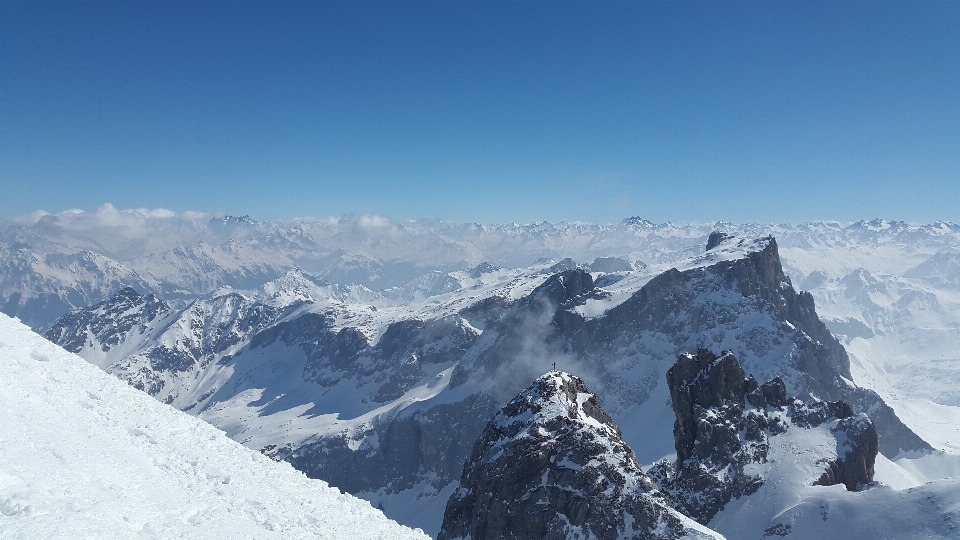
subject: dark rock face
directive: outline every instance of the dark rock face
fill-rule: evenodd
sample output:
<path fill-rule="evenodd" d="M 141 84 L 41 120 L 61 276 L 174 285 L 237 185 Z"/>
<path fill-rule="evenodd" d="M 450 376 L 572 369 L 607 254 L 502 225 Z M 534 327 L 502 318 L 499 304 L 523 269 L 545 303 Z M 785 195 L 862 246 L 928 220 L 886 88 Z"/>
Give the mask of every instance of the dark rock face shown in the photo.
<path fill-rule="evenodd" d="M 743 370 L 732 354 L 727 354 L 719 359 L 708 350 L 702 349 L 695 355 L 681 355 L 678 361 L 667 373 L 667 381 L 676 417 L 674 432 L 679 461 L 683 462 L 693 454 L 698 438 L 699 417 L 706 408 L 721 408 L 730 403 L 739 403 L 741 409 L 749 382 L 745 377 Z"/>
<path fill-rule="evenodd" d="M 732 238 L 732 236 L 726 233 L 719 231 L 714 231 L 709 235 L 708 240 L 706 246 L 706 251 L 710 251 L 716 247 L 725 240 Z"/>
<path fill-rule="evenodd" d="M 650 471 L 651 477 L 659 483 L 674 506 L 701 523 L 707 524 L 730 500 L 756 492 L 764 483 L 763 475 L 747 473 L 747 465 L 767 463 L 771 438 L 784 433 L 789 429 L 810 429 L 835 421 L 831 429 L 838 441 L 837 458 L 824 464 L 825 470 L 815 484 L 822 485 L 843 484 L 849 491 L 857 490 L 872 481 L 878 448 L 876 428 L 866 414 L 855 415 L 848 403 L 816 401 L 808 403 L 786 396 L 785 384 L 777 378 L 762 385 L 747 377 L 734 355 L 726 350 L 719 358 L 710 351 L 702 349 L 695 354 L 679 355 L 676 363 L 666 374 L 676 418 L 674 432 L 678 458 L 676 464 L 660 461 Z"/>
<path fill-rule="evenodd" d="M 461 538 L 482 539 L 581 538 L 612 539 L 623 538 L 670 539 L 687 537 L 708 538 L 715 537 L 669 508 L 655 486 L 643 472 L 632 451 L 621 439 L 619 429 L 579 378 L 560 372 L 551 372 L 543 376 L 499 411 L 478 439 L 464 468 L 460 487 L 448 501 L 438 540 Z"/>
<path fill-rule="evenodd" d="M 595 285 L 590 274 L 582 269 L 575 268 L 561 271 L 548 278 L 543 284 L 536 288 L 526 300 L 526 304 L 548 301 L 553 308 L 561 307 L 572 307 L 571 302 L 581 296 L 591 292 L 595 289 Z"/>
<path fill-rule="evenodd" d="M 815 484 L 827 486 L 831 485 L 842 484 L 850 491 L 857 491 L 872 481 L 875 472 L 874 468 L 878 447 L 878 439 L 876 431 L 869 421 L 864 422 L 864 414 L 843 419 L 830 430 L 838 434 L 838 454 L 842 456 L 830 462 L 827 469 Z"/>

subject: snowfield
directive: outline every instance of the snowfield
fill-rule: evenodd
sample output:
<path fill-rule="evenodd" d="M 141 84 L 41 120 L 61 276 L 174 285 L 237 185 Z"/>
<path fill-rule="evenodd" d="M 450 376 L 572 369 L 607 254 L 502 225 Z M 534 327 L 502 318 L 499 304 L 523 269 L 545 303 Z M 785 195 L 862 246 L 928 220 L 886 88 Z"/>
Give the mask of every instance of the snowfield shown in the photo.
<path fill-rule="evenodd" d="M 429 537 L 391 521 L 365 501 L 347 495 L 321 481 L 311 480 L 285 463 L 275 462 L 238 444 L 207 423 L 165 405 L 46 340 L 15 319 L 0 314 L 0 363 L 4 377 L 0 396 L 0 538 L 218 538 L 292 538 L 423 539 Z"/>
<path fill-rule="evenodd" d="M 751 473 L 759 473 L 767 480 L 756 493 L 731 501 L 707 526 L 731 538 L 786 538 L 790 540 L 848 540 L 852 538 L 878 540 L 926 539 L 931 540 L 960 538 L 960 477 L 946 478 L 926 483 L 913 482 L 909 489 L 898 489 L 879 477 L 893 477 L 891 468 L 900 469 L 878 454 L 876 481 L 859 492 L 848 492 L 842 484 L 831 486 L 813 485 L 823 470 L 823 462 L 836 458 L 838 445 L 829 430 L 834 421 L 818 427 L 806 429 L 791 425 L 785 433 L 771 437 L 767 463 L 752 465 Z"/>

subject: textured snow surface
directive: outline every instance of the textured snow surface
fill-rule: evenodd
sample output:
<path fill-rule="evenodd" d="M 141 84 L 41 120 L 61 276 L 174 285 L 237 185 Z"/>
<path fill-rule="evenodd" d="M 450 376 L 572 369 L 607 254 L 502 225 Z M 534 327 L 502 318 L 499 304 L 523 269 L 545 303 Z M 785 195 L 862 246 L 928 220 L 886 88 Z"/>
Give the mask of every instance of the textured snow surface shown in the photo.
<path fill-rule="evenodd" d="M 428 538 L 422 533 L 400 526 L 363 501 L 305 476 L 284 463 L 277 463 L 234 442 L 209 424 L 164 405 L 42 338 L 16 320 L 0 314 L 0 364 L 4 376 L 0 396 L 0 538 L 332 538 Z"/>
<path fill-rule="evenodd" d="M 823 463 L 837 456 L 838 442 L 829 429 L 838 422 L 834 420 L 815 428 L 802 428 L 791 424 L 785 433 L 771 437 L 767 463 L 749 465 L 747 472 L 761 475 L 766 481 L 756 493 L 732 501 L 707 525 L 730 538 L 787 538 L 791 540 L 848 540 L 852 538 L 888 539 L 960 539 L 960 477 L 947 478 L 903 490 L 877 481 L 859 492 L 849 492 L 841 485 L 825 487 L 813 485 L 823 471 Z M 887 476 L 892 476 L 891 468 L 900 469 L 878 454 L 878 469 L 886 469 Z M 948 472 L 941 470 L 927 472 L 932 476 Z M 913 476 L 904 482 L 916 481 Z"/>

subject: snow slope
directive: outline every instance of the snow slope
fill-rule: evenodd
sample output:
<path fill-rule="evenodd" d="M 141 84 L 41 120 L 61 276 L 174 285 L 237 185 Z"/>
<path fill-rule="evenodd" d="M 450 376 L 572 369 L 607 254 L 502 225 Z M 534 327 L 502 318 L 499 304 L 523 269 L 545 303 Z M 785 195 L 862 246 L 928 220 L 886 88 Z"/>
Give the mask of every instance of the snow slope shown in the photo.
<path fill-rule="evenodd" d="M 813 485 L 822 471 L 822 460 L 832 459 L 837 453 L 837 443 L 825 425 L 818 428 L 802 429 L 792 426 L 783 434 L 771 438 L 767 463 L 753 466 L 767 480 L 755 494 L 731 501 L 708 525 L 729 538 L 774 538 L 785 537 L 791 540 L 848 540 L 852 538 L 895 540 L 918 538 L 929 540 L 960 538 L 960 478 L 952 477 L 901 490 L 877 482 L 858 492 L 847 491 L 842 484 L 826 487 Z"/>
<path fill-rule="evenodd" d="M 402 527 L 362 500 L 343 494 L 321 481 L 311 480 L 284 463 L 277 463 L 234 442 L 209 424 L 164 405 L 42 338 L 16 320 L 0 314 L 0 365 L 5 379 L 0 392 L 0 538 L 370 538 L 427 538 L 420 532 Z"/>

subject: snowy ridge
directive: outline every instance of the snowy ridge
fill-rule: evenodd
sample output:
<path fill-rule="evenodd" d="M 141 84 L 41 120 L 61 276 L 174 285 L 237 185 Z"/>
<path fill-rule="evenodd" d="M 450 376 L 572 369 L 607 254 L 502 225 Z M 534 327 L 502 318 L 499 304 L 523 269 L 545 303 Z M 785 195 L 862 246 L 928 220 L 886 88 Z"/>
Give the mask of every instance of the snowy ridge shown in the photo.
<path fill-rule="evenodd" d="M 208 424 L 162 404 L 38 336 L 19 322 L 0 314 L 0 358 L 7 383 L 0 389 L 0 455 L 0 538 L 129 538 L 135 536 L 165 538 L 426 538 L 423 534 L 392 523 L 365 501 L 354 498 L 235 443 Z"/>
<path fill-rule="evenodd" d="M 583 305 L 575 307 L 573 311 L 588 319 L 597 317 L 624 302 L 653 278 L 671 269 L 683 272 L 694 269 L 708 267 L 721 262 L 738 260 L 747 257 L 750 253 L 760 252 L 769 247 L 772 237 L 746 238 L 730 236 L 713 249 L 697 255 L 676 261 L 654 264 L 645 267 L 637 271 L 614 273 L 619 279 L 603 286 L 605 293 L 604 297 L 587 299 Z"/>
<path fill-rule="evenodd" d="M 335 414 L 305 414 L 316 406 L 316 385 L 309 378 L 342 377 L 340 372 L 311 371 L 308 359 L 298 345 L 252 342 L 259 332 L 288 323 L 294 325 L 306 315 L 313 315 L 332 336 L 347 328 L 360 331 L 362 346 L 375 347 L 390 326 L 412 320 L 432 320 L 450 318 L 470 336 L 482 333 L 456 314 L 484 297 L 521 298 L 548 277 L 539 266 L 525 272 L 501 270 L 475 277 L 459 276 L 469 286 L 403 306 L 396 291 L 375 293 L 364 287 L 332 285 L 295 270 L 250 292 L 221 287 L 208 299 L 196 301 L 180 311 L 128 289 L 110 302 L 76 311 L 59 321 L 46 336 L 88 357 L 90 361 L 167 403 L 201 416 L 252 447 L 302 443 L 307 440 L 341 432 L 362 437 L 372 420 L 436 395 L 448 384 L 451 365 L 438 365 L 422 383 L 390 400 L 368 401 L 363 379 L 336 385 L 327 400 L 341 404 Z M 447 336 L 426 346 L 425 353 L 455 346 Z M 118 326 L 118 314 L 133 316 L 137 322 Z M 278 388 L 275 394 L 264 393 L 264 386 Z M 374 375 L 376 363 L 370 363 L 367 370 Z"/>

